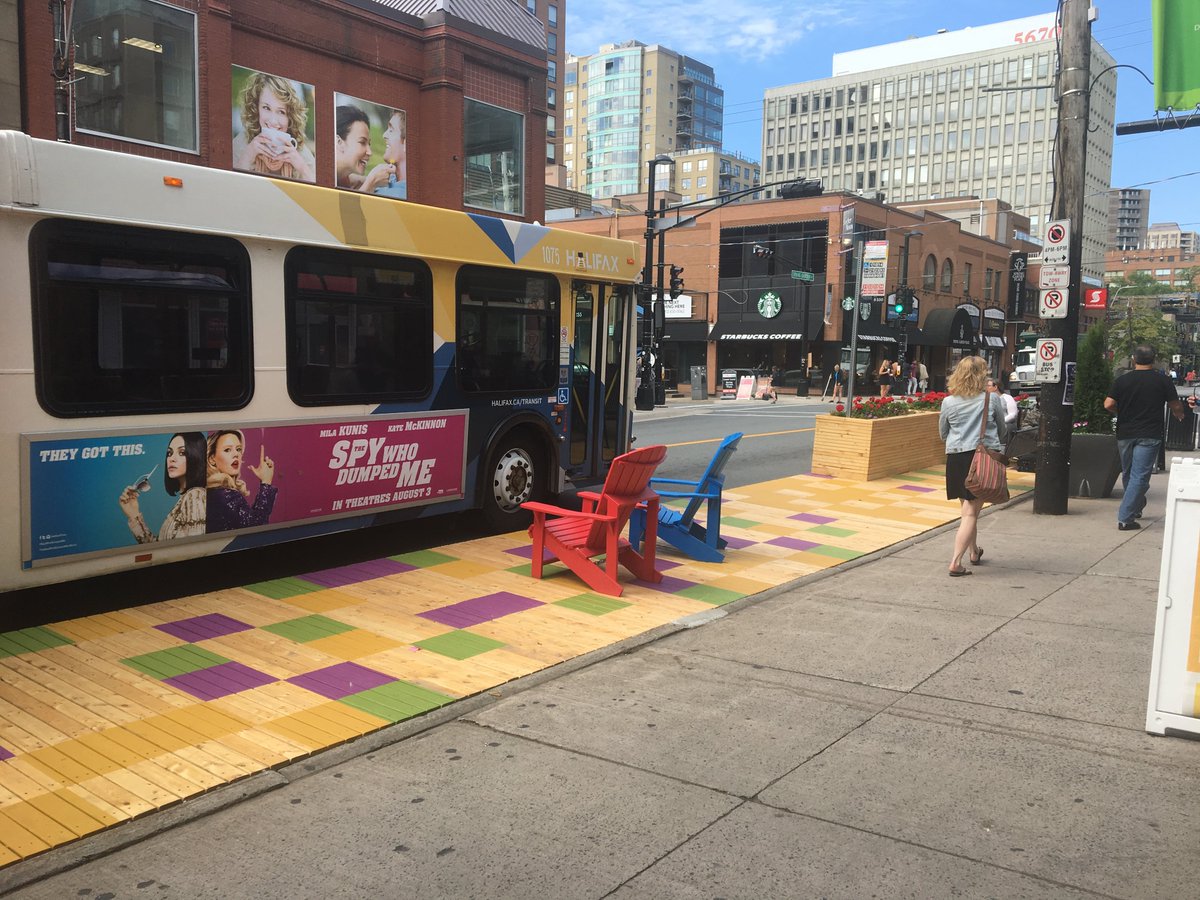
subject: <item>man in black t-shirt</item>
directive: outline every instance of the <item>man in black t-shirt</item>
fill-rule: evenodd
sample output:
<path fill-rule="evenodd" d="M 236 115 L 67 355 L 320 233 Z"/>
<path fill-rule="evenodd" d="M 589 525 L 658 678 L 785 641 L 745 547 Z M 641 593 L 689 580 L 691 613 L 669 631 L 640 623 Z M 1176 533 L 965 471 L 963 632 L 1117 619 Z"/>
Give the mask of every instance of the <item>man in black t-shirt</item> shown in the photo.
<path fill-rule="evenodd" d="M 1158 458 L 1164 434 L 1163 409 L 1165 403 L 1177 419 L 1183 421 L 1185 408 L 1168 376 L 1154 369 L 1155 354 L 1153 348 L 1142 344 L 1134 350 L 1135 368 L 1116 379 L 1104 404 L 1106 409 L 1117 416 L 1117 437 L 1122 466 L 1124 494 L 1118 513 L 1118 530 L 1135 530 L 1141 527 L 1138 521 L 1144 508 L 1152 470 Z"/>

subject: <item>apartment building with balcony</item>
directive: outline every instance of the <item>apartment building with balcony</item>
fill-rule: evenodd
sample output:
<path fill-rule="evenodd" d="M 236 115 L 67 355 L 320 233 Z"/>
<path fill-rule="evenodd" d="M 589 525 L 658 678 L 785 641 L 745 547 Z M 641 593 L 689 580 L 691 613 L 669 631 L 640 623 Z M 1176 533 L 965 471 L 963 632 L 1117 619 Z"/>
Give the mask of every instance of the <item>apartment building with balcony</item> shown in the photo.
<path fill-rule="evenodd" d="M 662 46 L 633 41 L 603 45 L 595 55 L 566 56 L 562 99 L 563 159 L 567 187 L 586 192 L 596 199 L 637 193 L 646 190 L 647 162 L 660 154 L 673 154 L 702 147 L 722 148 L 724 91 L 717 83 L 713 67 Z M 669 174 L 662 166 L 657 172 L 665 188 Z"/>
<path fill-rule="evenodd" d="M 1150 193 L 1149 189 L 1115 188 L 1108 193 L 1108 236 L 1107 249 L 1121 251 L 1134 250 L 1146 245 L 1150 200 Z"/>

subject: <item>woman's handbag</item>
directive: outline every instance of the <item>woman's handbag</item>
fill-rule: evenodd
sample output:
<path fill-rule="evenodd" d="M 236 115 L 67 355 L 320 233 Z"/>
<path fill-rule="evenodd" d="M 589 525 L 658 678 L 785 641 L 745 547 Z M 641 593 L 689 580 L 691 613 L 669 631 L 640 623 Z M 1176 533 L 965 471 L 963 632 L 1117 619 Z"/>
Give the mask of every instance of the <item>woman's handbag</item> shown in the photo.
<path fill-rule="evenodd" d="M 984 391 L 984 407 L 979 440 L 964 483 L 967 490 L 978 499 L 990 503 L 1006 502 L 1010 497 L 1007 482 L 1007 459 L 1002 453 L 986 448 L 983 443 L 986 430 L 987 418 L 990 411 L 990 395 Z"/>

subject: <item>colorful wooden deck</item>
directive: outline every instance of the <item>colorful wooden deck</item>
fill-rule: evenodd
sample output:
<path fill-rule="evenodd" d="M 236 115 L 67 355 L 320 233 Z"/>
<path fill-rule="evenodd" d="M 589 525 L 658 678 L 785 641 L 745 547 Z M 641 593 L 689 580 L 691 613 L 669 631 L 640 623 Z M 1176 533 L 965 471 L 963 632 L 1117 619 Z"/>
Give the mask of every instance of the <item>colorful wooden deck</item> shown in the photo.
<path fill-rule="evenodd" d="M 496 536 L 330 570 L 0 634 L 0 867 L 153 811 L 273 766 L 281 765 L 702 610 L 751 595 L 887 546 L 957 518 L 958 503 L 945 501 L 942 470 L 930 469 L 866 484 L 806 474 L 726 492 L 722 527 L 731 547 L 724 564 L 695 563 L 660 544 L 659 568 L 667 574 L 659 585 L 628 581 L 620 600 L 592 594 L 562 566 L 549 566 L 544 581 L 529 578 L 530 542 L 524 533 Z M 1014 492 L 1032 489 L 1032 476 L 1013 474 Z"/>

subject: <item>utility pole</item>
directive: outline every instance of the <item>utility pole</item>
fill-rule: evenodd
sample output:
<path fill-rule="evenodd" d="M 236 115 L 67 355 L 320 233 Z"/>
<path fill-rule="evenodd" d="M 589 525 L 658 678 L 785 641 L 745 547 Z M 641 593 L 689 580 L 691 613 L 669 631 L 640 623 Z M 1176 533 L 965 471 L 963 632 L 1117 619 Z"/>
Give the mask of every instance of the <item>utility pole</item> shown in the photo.
<path fill-rule="evenodd" d="M 1091 41 L 1088 0 L 1061 0 L 1061 46 L 1056 88 L 1058 119 L 1054 172 L 1056 193 L 1052 213 L 1054 220 L 1070 220 L 1069 266 L 1071 274 L 1066 317 L 1059 319 L 1047 319 L 1044 323 L 1047 338 L 1062 338 L 1062 372 L 1066 371 L 1066 362 L 1076 360 L 1079 317 L 1082 295 L 1082 241 L 1084 210 L 1086 150 L 1088 133 Z M 1073 406 L 1063 404 L 1065 381 L 1043 383 L 1041 390 L 1042 431 L 1039 439 L 1034 499 L 1034 514 L 1063 515 L 1067 514 L 1068 474 L 1073 416 Z"/>

